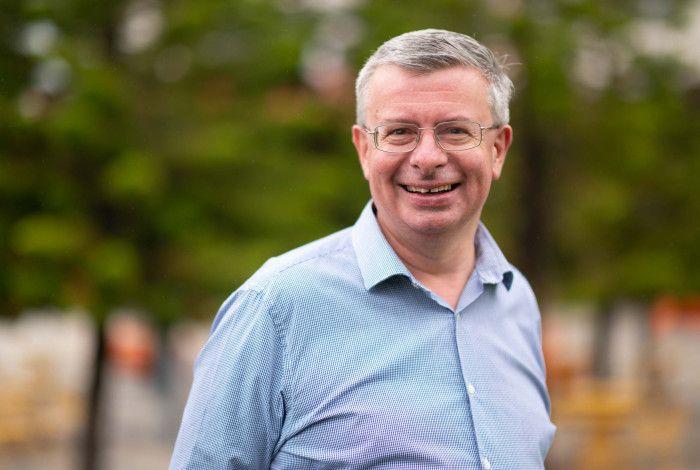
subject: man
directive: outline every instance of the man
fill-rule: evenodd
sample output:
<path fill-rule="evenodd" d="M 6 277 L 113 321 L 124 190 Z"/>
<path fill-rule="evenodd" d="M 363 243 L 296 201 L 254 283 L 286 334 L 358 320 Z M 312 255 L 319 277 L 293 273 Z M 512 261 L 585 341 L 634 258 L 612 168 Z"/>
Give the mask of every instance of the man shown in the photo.
<path fill-rule="evenodd" d="M 470 37 L 441 30 L 423 30 L 398 36 L 379 48 L 360 71 L 357 81 L 357 122 L 351 134 L 372 198 L 354 226 L 270 260 L 224 303 L 213 324 L 210 338 L 197 361 L 192 388 L 170 469 L 541 469 L 553 437 L 540 341 L 540 319 L 536 300 L 526 280 L 505 258 L 479 219 L 492 182 L 499 178 L 512 137 L 508 108 L 512 84 L 490 51 Z"/>

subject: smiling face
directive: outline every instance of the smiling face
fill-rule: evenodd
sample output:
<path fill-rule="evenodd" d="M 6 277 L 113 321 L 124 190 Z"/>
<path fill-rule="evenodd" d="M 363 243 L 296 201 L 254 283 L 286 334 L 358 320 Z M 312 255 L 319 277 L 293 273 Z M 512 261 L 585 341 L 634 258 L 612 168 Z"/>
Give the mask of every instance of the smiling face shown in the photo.
<path fill-rule="evenodd" d="M 446 152 L 437 145 L 432 131 L 425 130 L 416 149 L 405 153 L 386 153 L 375 148 L 372 136 L 356 125 L 353 129 L 353 139 L 365 177 L 368 181 L 379 223 L 388 239 L 403 242 L 425 235 L 441 235 L 473 238 L 492 181 L 499 178 L 512 135 L 510 126 L 505 125 L 493 130 L 484 130 L 482 143 L 477 147 L 461 151 Z M 421 74 L 391 65 L 383 65 L 378 68 L 370 80 L 366 95 L 365 124 L 369 130 L 386 123 L 412 123 L 418 126 L 431 128 L 442 122 L 469 119 L 488 127 L 494 124 L 488 100 L 489 83 L 480 72 L 470 67 L 459 66 Z"/>

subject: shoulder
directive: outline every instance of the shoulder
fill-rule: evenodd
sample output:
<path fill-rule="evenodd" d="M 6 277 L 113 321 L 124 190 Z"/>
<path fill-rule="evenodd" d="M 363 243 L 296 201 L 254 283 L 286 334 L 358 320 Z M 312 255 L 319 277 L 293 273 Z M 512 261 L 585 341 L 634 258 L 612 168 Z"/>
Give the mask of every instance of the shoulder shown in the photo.
<path fill-rule="evenodd" d="M 318 283 L 331 284 L 334 277 L 340 272 L 350 272 L 357 265 L 351 239 L 351 228 L 347 228 L 267 260 L 256 272 L 234 291 L 224 304 L 219 314 L 229 310 L 240 310 L 241 304 L 252 305 L 254 310 L 269 310 L 283 305 Z"/>
<path fill-rule="evenodd" d="M 278 333 L 283 335 L 289 320 L 289 313 L 295 311 L 295 306 L 309 301 L 323 295 L 334 286 L 347 284 L 349 275 L 353 279 L 357 270 L 355 256 L 351 241 L 350 227 L 302 246 L 268 260 L 225 301 L 214 320 L 213 329 L 223 324 L 251 321 L 262 322 L 270 322 Z"/>
<path fill-rule="evenodd" d="M 310 276 L 317 276 L 322 275 L 339 267 L 345 268 L 354 263 L 354 253 L 352 246 L 350 233 L 352 229 L 348 228 L 288 251 L 285 253 L 267 260 L 239 289 L 245 291 L 263 292 L 271 288 L 275 284 L 284 281 L 292 281 L 296 279 L 306 279 Z"/>
<path fill-rule="evenodd" d="M 511 290 L 512 289 L 516 295 L 520 296 L 524 299 L 536 306 L 537 303 L 534 291 L 530 283 L 524 274 L 516 267 L 509 263 L 511 271 L 513 277 Z"/>
<path fill-rule="evenodd" d="M 534 291 L 530 283 L 524 274 L 513 265 L 508 262 L 511 275 L 510 287 L 506 287 L 504 282 L 498 286 L 496 296 L 500 306 L 514 318 L 520 318 L 525 321 L 539 323 L 540 319 L 540 311 L 537 299 Z"/>

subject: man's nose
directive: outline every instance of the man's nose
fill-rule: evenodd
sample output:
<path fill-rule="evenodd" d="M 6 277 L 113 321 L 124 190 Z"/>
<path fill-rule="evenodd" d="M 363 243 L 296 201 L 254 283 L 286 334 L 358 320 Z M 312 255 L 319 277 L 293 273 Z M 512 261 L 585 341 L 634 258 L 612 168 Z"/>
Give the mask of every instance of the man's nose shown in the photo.
<path fill-rule="evenodd" d="M 420 139 L 417 146 L 410 155 L 410 164 L 424 174 L 430 174 L 436 169 L 446 164 L 448 160 L 446 152 L 439 146 L 433 130 L 423 130 L 421 134 Z"/>

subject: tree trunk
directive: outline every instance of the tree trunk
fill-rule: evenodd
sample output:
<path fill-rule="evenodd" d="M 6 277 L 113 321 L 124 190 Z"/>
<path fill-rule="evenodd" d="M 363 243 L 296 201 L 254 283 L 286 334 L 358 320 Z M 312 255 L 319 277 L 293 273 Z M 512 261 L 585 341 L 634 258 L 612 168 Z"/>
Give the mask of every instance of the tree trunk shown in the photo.
<path fill-rule="evenodd" d="M 106 356 L 106 339 L 105 324 L 104 320 L 96 320 L 94 354 L 92 368 L 92 375 L 87 397 L 87 410 L 85 432 L 82 453 L 82 470 L 98 470 L 100 467 L 101 428 L 101 407 L 103 392 L 103 383 L 104 367 Z"/>
<path fill-rule="evenodd" d="M 535 126 L 524 121 L 524 125 L 523 162 L 523 177 L 521 190 L 523 203 L 522 212 L 524 216 L 521 228 L 520 245 L 519 253 L 521 268 L 528 278 L 538 297 L 546 297 L 544 268 L 545 260 L 545 250 L 549 243 L 549 213 L 547 189 L 548 185 L 546 172 L 547 160 L 547 149 Z"/>
<path fill-rule="evenodd" d="M 609 378 L 611 371 L 610 353 L 611 329 L 615 307 L 613 301 L 605 301 L 601 306 L 595 317 L 592 359 L 592 370 L 594 378 L 603 379 Z"/>

